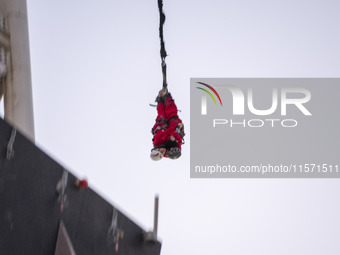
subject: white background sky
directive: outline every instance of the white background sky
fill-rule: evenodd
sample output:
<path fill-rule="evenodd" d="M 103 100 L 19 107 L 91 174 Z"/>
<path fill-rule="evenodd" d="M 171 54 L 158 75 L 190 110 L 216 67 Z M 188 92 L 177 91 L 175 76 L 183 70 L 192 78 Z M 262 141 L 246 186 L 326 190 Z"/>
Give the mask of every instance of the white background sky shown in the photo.
<path fill-rule="evenodd" d="M 80 0 L 28 0 L 28 9 L 36 138 L 37 145 L 79 177 L 87 177 L 91 187 L 146 230 L 152 229 L 153 220 L 153 201 L 155 193 L 160 194 L 159 236 L 162 243 L 162 255 L 289 254 L 340 254 L 339 236 L 340 232 L 339 180 L 305 179 L 189 179 L 190 134 L 189 77 L 340 77 L 340 2 L 335 0 L 237 1 L 195 1 L 165 0 L 164 9 L 167 19 L 164 29 L 167 57 L 169 88 L 175 99 L 186 127 L 187 134 L 182 157 L 176 161 L 166 160 L 154 162 L 149 159 L 152 137 L 150 131 L 156 116 L 156 109 L 147 105 L 153 102 L 162 82 L 159 52 L 159 14 L 156 0 L 132 1 L 104 0 L 100 1 Z"/>

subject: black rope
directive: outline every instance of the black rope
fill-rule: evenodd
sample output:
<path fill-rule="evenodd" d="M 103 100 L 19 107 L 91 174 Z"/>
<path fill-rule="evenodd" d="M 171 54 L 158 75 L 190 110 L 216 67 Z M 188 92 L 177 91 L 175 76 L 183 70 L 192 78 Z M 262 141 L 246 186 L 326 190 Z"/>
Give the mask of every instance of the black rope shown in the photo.
<path fill-rule="evenodd" d="M 163 88 L 167 88 L 166 73 L 166 66 L 165 59 L 167 55 L 165 48 L 165 46 L 163 36 L 163 27 L 166 18 L 164 13 L 163 12 L 163 2 L 162 0 L 158 0 L 158 5 L 160 17 L 159 35 L 160 39 L 160 45 L 161 49 L 160 50 L 160 54 L 162 62 L 162 66 L 163 82 Z"/>

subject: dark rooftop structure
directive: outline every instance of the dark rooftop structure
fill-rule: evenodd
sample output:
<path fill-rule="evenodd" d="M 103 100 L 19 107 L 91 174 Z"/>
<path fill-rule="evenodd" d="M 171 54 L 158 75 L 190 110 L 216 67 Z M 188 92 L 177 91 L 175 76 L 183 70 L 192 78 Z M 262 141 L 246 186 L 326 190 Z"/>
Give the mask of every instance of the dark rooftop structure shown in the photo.
<path fill-rule="evenodd" d="M 23 135 L 0 118 L 0 250 L 0 254 L 37 254 L 47 255 L 52 254 L 93 254 L 160 255 L 161 245 L 158 241 L 150 242 L 145 242 L 145 232 L 132 221 L 113 206 L 89 188 L 82 188 L 76 185 L 77 178 L 48 156 Z"/>

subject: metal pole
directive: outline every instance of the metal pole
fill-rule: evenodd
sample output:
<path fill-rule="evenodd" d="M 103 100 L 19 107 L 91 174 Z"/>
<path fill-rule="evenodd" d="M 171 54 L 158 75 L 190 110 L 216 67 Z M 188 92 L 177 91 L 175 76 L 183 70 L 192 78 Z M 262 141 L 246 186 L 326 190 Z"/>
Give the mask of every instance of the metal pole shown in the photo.
<path fill-rule="evenodd" d="M 158 223 L 158 213 L 159 201 L 159 197 L 157 194 L 155 197 L 154 213 L 154 228 L 153 233 L 156 240 L 157 240 Z"/>

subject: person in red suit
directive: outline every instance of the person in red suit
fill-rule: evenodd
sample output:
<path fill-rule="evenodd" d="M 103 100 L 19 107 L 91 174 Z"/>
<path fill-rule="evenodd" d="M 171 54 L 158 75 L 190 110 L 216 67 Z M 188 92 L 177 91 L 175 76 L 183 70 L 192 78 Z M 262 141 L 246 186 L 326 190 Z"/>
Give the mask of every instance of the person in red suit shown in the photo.
<path fill-rule="evenodd" d="M 181 119 L 177 116 L 178 112 L 177 107 L 170 93 L 166 89 L 162 89 L 159 93 L 156 99 L 157 104 L 157 113 L 156 122 L 152 129 L 153 139 L 153 148 L 150 155 L 151 159 L 155 160 L 159 160 L 165 157 L 173 159 L 178 159 L 181 155 L 181 146 L 183 142 L 184 132 L 184 126 Z"/>

